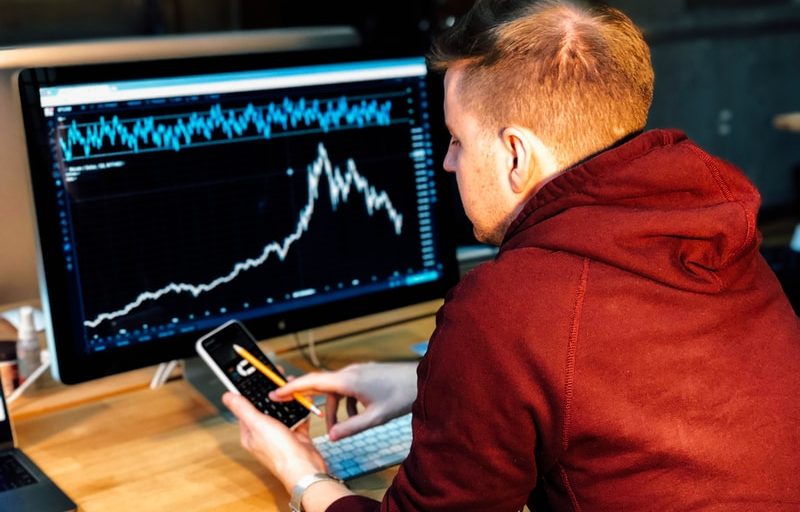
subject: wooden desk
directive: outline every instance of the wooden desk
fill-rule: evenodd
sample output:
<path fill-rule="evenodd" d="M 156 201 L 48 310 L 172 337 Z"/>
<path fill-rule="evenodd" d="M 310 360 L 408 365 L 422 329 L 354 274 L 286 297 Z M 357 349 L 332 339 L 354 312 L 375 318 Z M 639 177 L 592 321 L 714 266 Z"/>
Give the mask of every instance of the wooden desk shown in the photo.
<path fill-rule="evenodd" d="M 147 388 L 153 369 L 147 369 L 76 386 L 60 386 L 36 391 L 12 404 L 18 444 L 85 511 L 121 511 L 125 510 L 158 511 L 287 511 L 289 498 L 280 484 L 240 446 L 238 425 L 226 422 L 183 378 L 175 378 L 156 390 Z M 415 321 L 321 345 L 317 351 L 322 363 L 333 370 L 357 361 L 416 360 L 409 345 L 428 338 L 434 327 L 433 315 Z M 380 498 L 395 472 L 394 468 L 352 481 L 350 485 L 356 492 Z M 305 371 L 310 367 L 296 352 L 287 352 L 280 356 Z M 312 436 L 324 432 L 323 420 L 312 416 Z"/>

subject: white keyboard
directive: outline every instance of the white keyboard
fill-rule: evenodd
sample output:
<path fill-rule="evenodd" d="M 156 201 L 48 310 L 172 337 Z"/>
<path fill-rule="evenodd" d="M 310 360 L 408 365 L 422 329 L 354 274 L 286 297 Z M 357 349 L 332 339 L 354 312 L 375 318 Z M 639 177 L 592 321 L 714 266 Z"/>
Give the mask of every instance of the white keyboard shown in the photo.
<path fill-rule="evenodd" d="M 412 438 L 411 419 L 411 412 L 391 421 L 332 443 L 326 435 L 316 437 L 312 440 L 328 465 L 330 473 L 343 480 L 351 479 L 401 463 L 409 453 Z"/>

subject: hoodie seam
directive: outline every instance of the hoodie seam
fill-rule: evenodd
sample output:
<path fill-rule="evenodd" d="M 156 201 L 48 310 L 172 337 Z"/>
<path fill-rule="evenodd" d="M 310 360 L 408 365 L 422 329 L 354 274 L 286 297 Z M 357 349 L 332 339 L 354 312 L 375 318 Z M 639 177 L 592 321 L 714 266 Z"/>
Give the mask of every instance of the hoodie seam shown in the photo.
<path fill-rule="evenodd" d="M 559 463 L 558 469 L 561 477 L 563 486 L 566 491 L 569 498 L 574 512 L 581 512 L 581 507 L 578 501 L 571 483 L 565 468 Z"/>
<path fill-rule="evenodd" d="M 725 182 L 721 175 L 719 169 L 709 156 L 691 143 L 688 147 L 693 153 L 701 159 L 711 174 L 713 178 L 726 200 L 731 202 L 736 201 L 730 189 Z"/>
<path fill-rule="evenodd" d="M 582 268 L 576 291 L 570 326 L 565 367 L 564 392 L 561 433 L 561 453 L 566 452 L 569 446 L 569 439 L 572 416 L 571 412 L 574 389 L 575 362 L 579 329 L 588 280 L 588 274 L 590 262 L 589 257 L 584 257 Z M 555 467 L 559 472 L 563 486 L 569 497 L 574 512 L 580 512 L 581 509 L 566 470 L 560 460 L 560 455 L 555 463 Z"/>
<path fill-rule="evenodd" d="M 570 431 L 572 420 L 572 404 L 574 393 L 575 363 L 577 347 L 577 342 L 580 331 L 579 329 L 588 280 L 589 258 L 583 258 L 583 265 L 577 289 L 575 293 L 575 300 L 573 310 L 567 349 L 567 354 L 565 368 L 565 374 L 563 412 L 563 422 L 561 436 L 561 444 L 562 452 L 566 452 L 569 446 Z"/>
<path fill-rule="evenodd" d="M 742 254 L 752 241 L 755 234 L 755 218 L 734 196 L 724 179 L 717 165 L 710 156 L 693 145 L 689 145 L 690 150 L 703 161 L 713 178 L 717 184 L 726 200 L 737 205 L 742 212 L 746 222 L 747 228 L 744 240 L 740 243 L 738 247 L 725 262 L 725 264 L 732 260 L 736 259 Z"/>

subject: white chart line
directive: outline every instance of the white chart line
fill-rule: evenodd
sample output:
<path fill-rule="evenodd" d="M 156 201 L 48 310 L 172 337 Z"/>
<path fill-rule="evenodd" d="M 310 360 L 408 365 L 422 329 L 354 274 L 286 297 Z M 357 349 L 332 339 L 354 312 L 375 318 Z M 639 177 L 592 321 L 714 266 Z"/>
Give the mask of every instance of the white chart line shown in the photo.
<path fill-rule="evenodd" d="M 368 214 L 372 216 L 376 210 L 385 209 L 397 235 L 402 233 L 403 217 L 394 207 L 385 191 L 378 191 L 358 172 L 355 162 L 351 159 L 346 160 L 346 170 L 343 174 L 338 167 L 332 165 L 324 145 L 319 143 L 317 158 L 307 167 L 308 201 L 301 211 L 295 230 L 281 241 L 272 241 L 264 247 L 260 256 L 236 263 L 230 272 L 207 283 L 196 284 L 188 283 L 171 283 L 157 290 L 140 293 L 135 300 L 118 310 L 99 314 L 95 319 L 83 321 L 85 326 L 94 328 L 102 323 L 128 314 L 148 301 L 153 301 L 172 293 L 189 293 L 196 297 L 234 280 L 242 273 L 265 263 L 275 253 L 281 261 L 285 259 L 291 247 L 308 229 L 319 194 L 319 183 L 324 173 L 328 181 L 332 208 L 335 211 L 340 201 L 346 202 L 354 185 L 355 190 L 363 195 Z"/>

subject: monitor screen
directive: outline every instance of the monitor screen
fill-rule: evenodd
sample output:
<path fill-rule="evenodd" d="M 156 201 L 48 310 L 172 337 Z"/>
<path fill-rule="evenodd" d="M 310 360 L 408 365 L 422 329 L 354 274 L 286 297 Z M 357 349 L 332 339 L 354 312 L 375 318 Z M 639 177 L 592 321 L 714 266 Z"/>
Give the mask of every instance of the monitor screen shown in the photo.
<path fill-rule="evenodd" d="M 51 324 L 47 330 L 55 357 L 55 376 L 68 384 L 191 355 L 196 338 L 232 317 L 244 321 L 256 335 L 263 338 L 443 297 L 458 275 L 453 242 L 448 239 L 446 187 L 441 170 L 439 78 L 431 79 L 422 55 L 379 58 L 342 50 L 27 69 L 19 77 L 29 154 L 41 265 L 42 300 Z"/>

